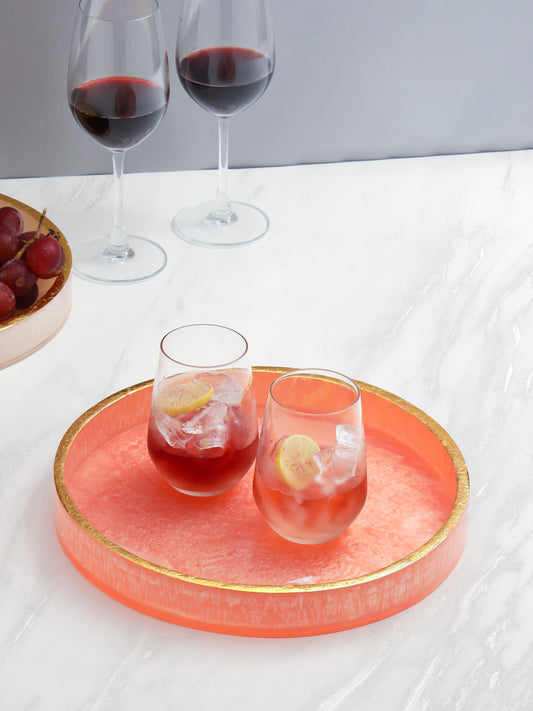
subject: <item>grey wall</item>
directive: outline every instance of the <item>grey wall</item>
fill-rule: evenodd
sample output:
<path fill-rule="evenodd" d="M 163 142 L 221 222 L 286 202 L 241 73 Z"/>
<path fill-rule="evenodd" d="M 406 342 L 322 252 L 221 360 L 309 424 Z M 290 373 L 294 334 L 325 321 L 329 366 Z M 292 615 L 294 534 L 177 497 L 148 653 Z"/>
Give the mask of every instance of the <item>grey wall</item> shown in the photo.
<path fill-rule="evenodd" d="M 272 84 L 258 103 L 233 121 L 230 151 L 230 166 L 272 165 L 524 148 L 533 147 L 533 2 L 525 0 L 272 0 L 276 27 L 277 65 Z M 69 44 L 77 0 L 0 0 L 0 177 L 14 177 L 111 172 L 109 153 L 91 140 L 76 125 L 67 106 L 65 86 Z M 215 119 L 194 104 L 180 87 L 173 61 L 179 0 L 160 0 L 171 63 L 171 101 L 166 117 L 156 133 L 126 156 L 127 171 L 147 171 L 207 168 L 216 165 L 217 140 Z"/>

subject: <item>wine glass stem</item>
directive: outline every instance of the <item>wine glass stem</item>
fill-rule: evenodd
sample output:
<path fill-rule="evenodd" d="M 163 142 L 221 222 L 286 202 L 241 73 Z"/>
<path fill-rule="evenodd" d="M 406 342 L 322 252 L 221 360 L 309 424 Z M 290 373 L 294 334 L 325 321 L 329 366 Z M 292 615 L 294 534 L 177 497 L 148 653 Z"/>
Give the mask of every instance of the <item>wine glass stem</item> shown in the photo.
<path fill-rule="evenodd" d="M 216 219 L 229 222 L 232 217 L 232 210 L 228 196 L 228 169 L 229 135 L 229 117 L 218 117 L 218 130 L 219 144 L 218 167 L 218 180 L 216 196 L 213 207 L 212 212 Z"/>
<path fill-rule="evenodd" d="M 114 183 L 113 229 L 111 234 L 110 241 L 107 251 L 111 253 L 116 257 L 127 256 L 128 252 L 127 236 L 124 221 L 123 192 L 123 174 L 125 151 L 119 150 L 113 150 L 112 152 Z"/>

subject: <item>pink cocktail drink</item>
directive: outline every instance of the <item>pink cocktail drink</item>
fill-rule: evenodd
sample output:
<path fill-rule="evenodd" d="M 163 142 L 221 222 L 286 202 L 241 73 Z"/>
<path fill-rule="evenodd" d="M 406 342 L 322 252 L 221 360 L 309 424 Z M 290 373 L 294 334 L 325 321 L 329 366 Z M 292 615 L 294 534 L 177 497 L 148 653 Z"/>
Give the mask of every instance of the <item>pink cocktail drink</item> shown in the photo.
<path fill-rule="evenodd" d="M 365 504 L 367 493 L 365 445 L 360 403 L 360 394 L 355 384 L 342 376 L 324 371 L 298 371 L 281 376 L 272 386 L 267 405 L 256 462 L 253 486 L 253 493 L 257 506 L 271 528 L 287 540 L 305 544 L 323 543 L 337 537 L 355 520 Z"/>

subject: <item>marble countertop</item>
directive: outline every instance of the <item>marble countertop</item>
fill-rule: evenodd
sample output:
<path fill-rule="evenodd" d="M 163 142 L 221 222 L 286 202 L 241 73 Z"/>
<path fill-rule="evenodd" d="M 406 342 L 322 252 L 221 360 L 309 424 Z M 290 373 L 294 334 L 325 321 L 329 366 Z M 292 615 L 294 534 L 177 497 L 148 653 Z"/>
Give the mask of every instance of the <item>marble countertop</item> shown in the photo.
<path fill-rule="evenodd" d="M 74 277 L 72 311 L 62 331 L 38 352 L 0 372 L 1 491 L 0 682 L 3 708 L 20 711 L 129 709 L 240 709 L 298 711 L 493 709 L 500 711 L 533 708 L 533 478 L 530 471 L 533 458 L 533 153 L 528 151 L 231 171 L 231 196 L 261 204 L 272 224 L 264 239 L 242 248 L 219 250 L 191 246 L 175 237 L 169 223 L 179 207 L 210 196 L 216 185 L 213 171 L 125 175 L 125 207 L 129 229 L 158 241 L 168 253 L 167 269 L 147 282 L 125 286 L 100 285 Z M 289 639 L 242 638 L 183 628 L 140 614 L 108 597 L 78 573 L 60 549 L 53 524 L 53 459 L 62 435 L 82 412 L 111 393 L 154 376 L 160 336 L 179 324 L 203 321 L 231 325 L 248 336 L 253 364 L 333 368 L 399 395 L 424 410 L 451 434 L 465 457 L 471 480 L 468 540 L 463 556 L 448 578 L 430 595 L 403 612 L 370 625 L 338 633 Z M 0 191 L 47 212 L 73 245 L 110 227 L 112 204 L 111 175 L 0 180 Z"/>

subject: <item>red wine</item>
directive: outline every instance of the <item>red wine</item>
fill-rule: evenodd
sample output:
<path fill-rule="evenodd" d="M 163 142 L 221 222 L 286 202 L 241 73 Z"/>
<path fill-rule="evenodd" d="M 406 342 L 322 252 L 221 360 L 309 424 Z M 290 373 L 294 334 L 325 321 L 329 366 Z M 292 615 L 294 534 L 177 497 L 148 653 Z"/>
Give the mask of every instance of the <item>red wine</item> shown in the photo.
<path fill-rule="evenodd" d="M 78 123 L 101 144 L 110 149 L 128 149 L 145 139 L 157 126 L 165 112 L 168 101 L 168 94 L 159 86 L 147 80 L 125 77 L 112 77 L 90 81 L 73 90 L 69 100 L 71 109 Z"/>
<path fill-rule="evenodd" d="M 217 116 L 232 116 L 252 105 L 266 89 L 272 75 L 273 67 L 271 61 L 263 54 L 254 50 L 236 47 L 216 47 L 194 51 L 177 64 L 178 75 L 188 94 L 201 106 Z"/>

